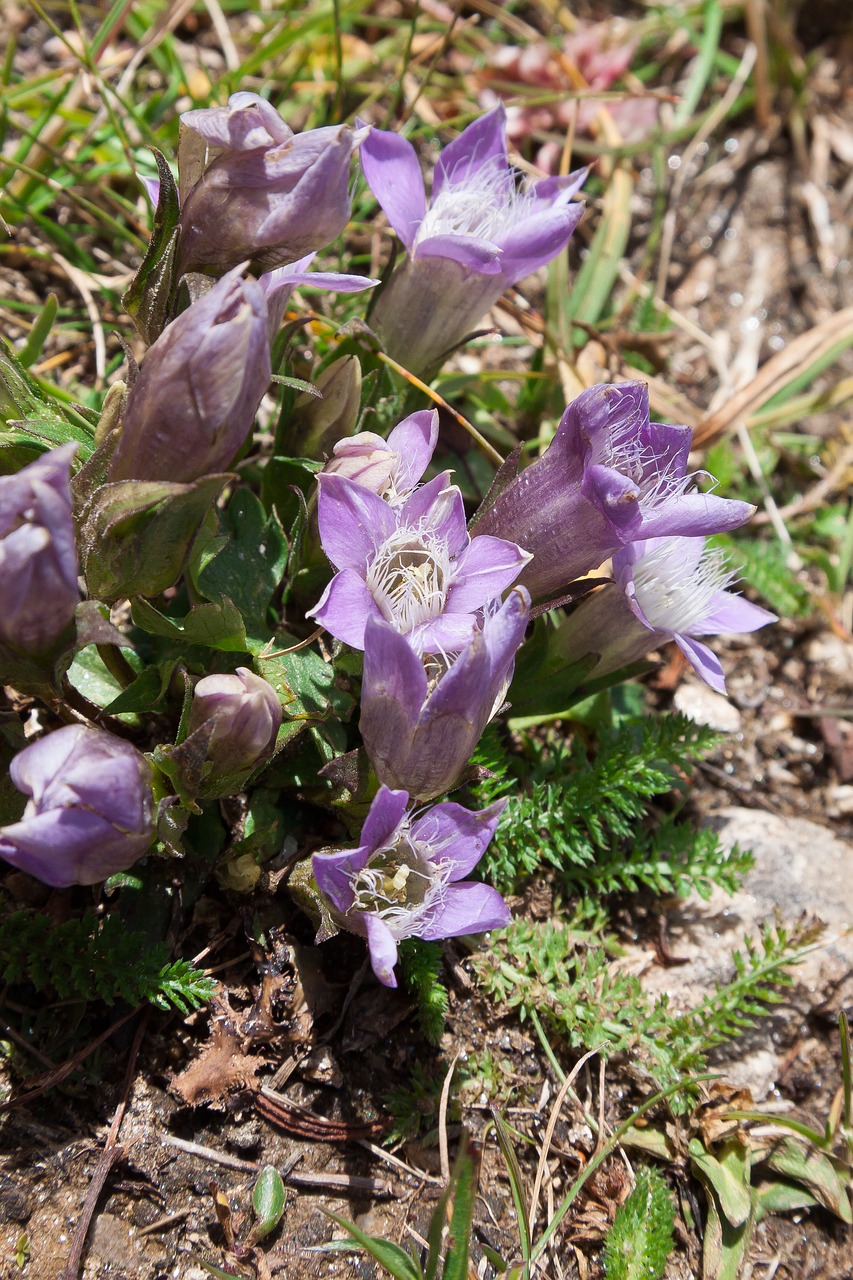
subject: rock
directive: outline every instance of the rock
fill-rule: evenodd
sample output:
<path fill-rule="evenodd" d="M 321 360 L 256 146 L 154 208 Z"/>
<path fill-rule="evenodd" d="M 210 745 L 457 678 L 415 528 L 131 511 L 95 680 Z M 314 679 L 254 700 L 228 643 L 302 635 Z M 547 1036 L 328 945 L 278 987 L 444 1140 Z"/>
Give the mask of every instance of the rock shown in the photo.
<path fill-rule="evenodd" d="M 672 701 L 676 709 L 695 723 L 723 732 L 737 733 L 742 728 L 742 717 L 737 707 L 725 697 L 715 692 L 702 683 L 687 681 L 678 686 Z"/>
<path fill-rule="evenodd" d="M 732 952 L 742 947 L 744 938 L 758 939 L 763 923 L 777 919 L 790 926 L 799 919 L 817 916 L 826 926 L 823 942 L 793 969 L 795 988 L 785 1007 L 795 1006 L 799 1019 L 819 1006 L 831 1013 L 853 1002 L 853 845 L 816 823 L 733 806 L 715 815 L 712 822 L 725 846 L 751 850 L 756 861 L 739 892 L 731 897 L 716 889 L 707 902 L 695 895 L 682 901 L 667 915 L 668 943 L 673 956 L 688 962 L 670 967 L 647 963 L 641 976 L 644 987 L 652 994 L 668 994 L 674 1009 L 695 1007 L 715 985 L 729 981 L 733 977 Z M 769 1018 L 748 1041 L 748 1053 L 731 1047 L 723 1048 L 721 1069 L 735 1083 L 749 1087 L 757 1099 L 766 1095 L 773 1085 L 780 1058 L 772 1037 L 774 1018 Z"/>
<path fill-rule="evenodd" d="M 806 650 L 806 656 L 809 663 L 827 672 L 848 684 L 853 681 L 853 644 L 831 632 L 826 632 L 810 640 Z"/>
<path fill-rule="evenodd" d="M 853 785 L 849 784 L 829 786 L 826 791 L 827 815 L 833 817 L 844 817 L 853 815 Z"/>
<path fill-rule="evenodd" d="M 130 1224 L 114 1214 L 103 1212 L 95 1217 L 88 1239 L 89 1261 L 97 1260 L 110 1266 L 110 1274 L 134 1280 L 156 1266 L 165 1256 L 162 1242 L 153 1236 L 140 1238 Z"/>

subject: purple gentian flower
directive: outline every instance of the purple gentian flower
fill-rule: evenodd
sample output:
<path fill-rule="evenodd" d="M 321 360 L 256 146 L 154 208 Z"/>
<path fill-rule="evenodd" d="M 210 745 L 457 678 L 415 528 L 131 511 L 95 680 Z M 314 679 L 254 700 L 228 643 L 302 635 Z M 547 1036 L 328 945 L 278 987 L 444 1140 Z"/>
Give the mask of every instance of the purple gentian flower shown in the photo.
<path fill-rule="evenodd" d="M 183 484 L 226 469 L 252 428 L 257 409 L 271 379 L 267 304 L 259 282 L 243 278 L 243 267 L 236 267 L 170 323 L 147 352 L 123 411 L 121 434 L 110 463 L 109 480 L 164 480 Z"/>
<path fill-rule="evenodd" d="M 318 516 L 322 547 L 338 571 L 311 615 L 335 637 L 356 648 L 364 648 L 365 625 L 370 617 L 386 621 L 407 638 L 417 653 L 455 653 L 470 640 L 481 611 L 512 583 L 529 557 L 515 545 L 497 537 L 469 538 L 461 491 L 448 483 L 449 473 L 442 473 L 416 491 L 397 509 L 369 489 L 340 475 L 320 474 Z"/>
<path fill-rule="evenodd" d="M 458 344 L 508 288 L 555 257 L 565 246 L 583 214 L 583 206 L 571 200 L 586 179 L 586 169 L 561 178 L 546 178 L 527 188 L 519 188 L 507 157 L 506 116 L 501 105 L 472 123 L 442 152 L 434 173 L 431 199 L 428 205 L 419 163 L 413 146 L 399 134 L 372 128 L 360 147 L 361 162 L 370 187 L 408 253 L 407 262 L 393 273 L 372 314 L 390 355 L 415 372 L 428 369 Z"/>
<path fill-rule="evenodd" d="M 64 887 L 74 884 L 92 884 L 131 867 L 147 850 L 154 836 L 151 764 L 132 745 L 105 731 L 77 725 L 64 727 L 42 737 L 19 753 L 11 762 L 10 773 L 15 786 L 30 797 L 20 822 L 0 828 L 0 857 L 51 886 Z"/>
<path fill-rule="evenodd" d="M 656 635 L 649 648 L 673 639 L 704 681 L 719 693 L 726 693 L 724 673 L 718 659 L 708 647 L 695 638 L 725 632 L 751 632 L 778 619 L 773 613 L 726 589 L 735 576 L 727 569 L 723 552 L 707 546 L 704 538 L 669 537 L 645 540 L 634 543 L 613 557 L 614 574 L 637 620 Z"/>
<path fill-rule="evenodd" d="M 437 410 L 423 410 L 410 415 L 393 428 L 386 439 L 374 433 L 365 431 L 337 442 L 329 459 L 323 469 L 323 474 L 337 474 L 374 492 L 394 507 L 402 506 L 412 494 L 430 462 L 438 438 L 439 424 Z"/>
<path fill-rule="evenodd" d="M 360 732 L 368 755 L 379 780 L 390 787 L 402 787 L 417 800 L 430 800 L 455 787 L 485 728 L 502 703 L 512 675 L 515 656 L 522 641 L 529 616 L 529 596 L 524 588 L 514 588 L 501 608 L 486 613 L 482 626 L 454 660 L 432 659 L 426 667 L 405 636 L 385 622 L 372 617 L 367 621 L 361 701 Z"/>
<path fill-rule="evenodd" d="M 231 96 L 227 106 L 194 110 L 182 115 L 178 159 L 181 206 L 178 274 L 210 268 L 219 274 L 250 259 L 266 271 L 324 247 L 344 229 L 349 216 L 349 162 L 358 135 L 347 126 L 321 128 L 295 135 L 273 107 L 255 94 L 241 92 Z"/>
<path fill-rule="evenodd" d="M 571 582 L 600 566 L 615 552 L 638 539 L 676 535 L 693 537 L 731 530 L 747 521 L 755 508 L 746 503 L 697 491 L 686 469 L 692 434 L 689 427 L 650 423 L 648 389 L 642 382 L 592 386 L 568 406 L 548 450 L 504 489 L 476 521 L 473 533 L 509 538 L 534 556 L 519 576 L 536 600 L 555 596 Z"/>
<path fill-rule="evenodd" d="M 57 641 L 72 619 L 79 599 L 78 566 L 69 482 L 71 462 L 77 447 L 72 442 L 44 454 L 15 474 L 0 477 L 0 640 L 19 651 L 32 655 L 43 654 Z"/>
<path fill-rule="evenodd" d="M 362 829 L 360 845 L 354 849 L 313 855 L 312 864 L 317 885 L 329 903 L 335 924 L 367 939 L 374 974 L 385 986 L 396 987 L 397 943 L 411 937 L 434 940 L 481 932 L 506 926 L 512 917 L 504 901 L 493 887 L 462 879 L 475 868 L 493 835 L 506 801 L 501 799 L 482 811 L 472 812 L 454 803 L 439 804 L 419 814 L 407 813 L 409 794 L 382 786 L 376 795 Z"/>

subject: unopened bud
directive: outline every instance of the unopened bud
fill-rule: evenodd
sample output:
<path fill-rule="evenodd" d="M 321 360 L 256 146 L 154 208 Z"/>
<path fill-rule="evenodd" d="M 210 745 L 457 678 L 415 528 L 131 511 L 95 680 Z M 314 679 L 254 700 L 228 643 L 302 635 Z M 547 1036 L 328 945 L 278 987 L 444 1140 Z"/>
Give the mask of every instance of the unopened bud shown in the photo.
<path fill-rule="evenodd" d="M 154 836 L 151 765 L 132 745 L 105 731 L 76 725 L 57 729 L 21 751 L 11 763 L 10 774 L 15 786 L 30 797 L 21 820 L 0 829 L 0 857 L 45 883 L 56 887 L 93 884 L 127 869 L 146 852 Z"/>
<path fill-rule="evenodd" d="M 348 126 L 326 127 L 294 135 L 271 105 L 252 93 L 233 94 L 226 107 L 196 110 L 183 114 L 179 159 L 181 203 L 179 273 L 212 269 L 219 273 L 250 259 L 264 271 L 297 259 L 330 243 L 344 228 L 349 216 L 349 165 L 356 134 Z"/>
<path fill-rule="evenodd" d="M 0 477 L 0 640 L 15 649 L 32 655 L 48 651 L 71 621 L 80 596 L 77 580 L 78 569 L 69 485 L 70 465 L 77 446 L 70 443 L 45 454 L 14 475 Z"/>
<path fill-rule="evenodd" d="M 277 694 L 269 683 L 246 668 L 239 667 L 234 674 L 221 674 L 204 677 L 196 684 L 189 720 L 189 734 L 193 733 L 204 725 L 213 722 L 208 748 L 208 758 L 213 766 L 209 778 L 216 779 L 254 768 L 271 754 L 282 718 L 282 710 Z"/>
<path fill-rule="evenodd" d="M 162 480 L 188 482 L 225 470 L 251 430 L 256 411 L 271 379 L 266 301 L 258 282 L 244 278 L 241 267 L 229 273 L 168 326 L 147 353 L 124 410 L 121 434 L 110 464 L 109 480 Z"/>
<path fill-rule="evenodd" d="M 360 364 L 356 356 L 350 355 L 336 360 L 318 375 L 315 386 L 320 395 L 305 392 L 297 399 L 292 420 L 295 428 L 294 450 L 313 458 L 319 458 L 329 451 L 336 442 L 349 435 L 356 424 L 360 412 L 362 379 Z"/>

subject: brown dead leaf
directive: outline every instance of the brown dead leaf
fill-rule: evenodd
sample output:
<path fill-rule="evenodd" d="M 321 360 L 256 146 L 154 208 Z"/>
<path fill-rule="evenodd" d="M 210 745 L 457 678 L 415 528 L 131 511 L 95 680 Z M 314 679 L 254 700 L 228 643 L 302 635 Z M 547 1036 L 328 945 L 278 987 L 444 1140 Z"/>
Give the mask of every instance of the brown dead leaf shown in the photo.
<path fill-rule="evenodd" d="M 212 1016 L 209 1040 L 193 1063 L 171 1081 L 172 1088 L 185 1103 L 191 1106 L 208 1105 L 223 1110 L 226 1097 L 235 1090 L 257 1087 L 256 1073 L 270 1060 L 263 1056 L 246 1052 L 246 1043 L 231 1012 L 223 1002 L 217 999 L 213 1004 L 220 1010 Z"/>
<path fill-rule="evenodd" d="M 729 1113 L 750 1110 L 755 1106 L 751 1092 L 747 1088 L 740 1089 L 721 1081 L 712 1083 L 709 1090 L 710 1097 L 697 1107 L 691 1118 L 691 1126 L 698 1130 L 702 1142 L 706 1149 L 719 1142 L 738 1133 L 741 1127 L 741 1122 Z"/>

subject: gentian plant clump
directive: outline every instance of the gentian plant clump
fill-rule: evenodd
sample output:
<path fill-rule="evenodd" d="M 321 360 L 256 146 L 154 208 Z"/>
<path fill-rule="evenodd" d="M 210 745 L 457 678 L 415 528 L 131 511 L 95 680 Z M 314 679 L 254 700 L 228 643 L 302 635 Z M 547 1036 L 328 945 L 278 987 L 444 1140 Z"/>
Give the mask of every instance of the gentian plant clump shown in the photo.
<path fill-rule="evenodd" d="M 688 467 L 690 429 L 651 422 L 647 389 L 639 382 L 589 387 L 566 407 L 550 445 L 522 469 L 504 465 L 491 491 L 460 473 L 436 412 L 389 371 L 386 355 L 415 375 L 433 373 L 504 294 L 564 251 L 584 212 L 578 196 L 587 171 L 521 184 L 509 161 L 503 107 L 476 120 L 442 151 L 427 195 L 417 151 L 402 135 L 363 124 L 294 132 L 277 110 L 257 94 L 236 93 L 226 105 L 188 111 L 182 119 L 177 181 L 164 160 L 149 191 L 156 204 L 156 234 L 125 302 L 147 352 L 89 417 L 53 404 L 47 429 L 41 394 L 10 351 L 3 354 L 5 423 L 0 436 L 0 555 L 3 565 L 0 674 L 26 697 L 28 745 L 15 738 L 10 773 L 21 803 L 0 830 L 0 857 L 51 886 L 89 885 L 122 874 L 124 896 L 167 882 L 205 859 L 236 892 L 229 859 L 251 863 L 250 890 L 281 856 L 282 830 L 299 832 L 301 857 L 286 868 L 294 899 L 314 915 L 319 941 L 341 931 L 365 939 L 378 981 L 395 987 L 401 945 L 480 933 L 507 925 L 510 911 L 497 891 L 476 876 L 506 802 L 475 809 L 465 788 L 478 775 L 471 762 L 485 729 L 513 697 L 513 672 L 526 635 L 547 636 L 546 652 L 578 677 L 560 695 L 584 696 L 584 677 L 599 683 L 673 638 L 711 687 L 724 689 L 723 668 L 700 637 L 763 626 L 773 615 L 732 593 L 730 575 L 705 538 L 743 525 L 752 508 L 705 491 Z M 342 327 L 315 315 L 330 336 L 322 368 L 306 381 L 292 339 L 303 328 L 302 289 L 354 294 L 378 283 L 361 275 L 313 270 L 313 258 L 342 232 L 350 215 L 351 163 L 358 148 L 364 176 L 407 254 L 378 291 L 370 313 Z M 319 851 L 305 816 L 323 810 L 333 840 Z"/>

